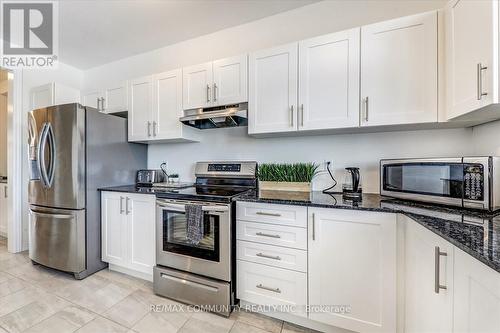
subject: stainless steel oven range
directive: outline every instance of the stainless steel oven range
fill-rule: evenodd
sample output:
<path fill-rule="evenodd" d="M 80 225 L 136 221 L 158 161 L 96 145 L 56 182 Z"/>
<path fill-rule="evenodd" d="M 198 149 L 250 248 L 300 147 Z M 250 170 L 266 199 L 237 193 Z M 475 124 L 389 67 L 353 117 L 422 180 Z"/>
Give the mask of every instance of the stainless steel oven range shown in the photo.
<path fill-rule="evenodd" d="M 157 192 L 157 234 L 156 255 L 157 265 L 154 271 L 154 289 L 156 294 L 191 304 L 208 307 L 213 311 L 225 315 L 229 315 L 235 300 L 235 205 L 231 198 L 256 187 L 257 162 L 199 162 L 196 166 L 196 182 L 194 187 Z M 200 242 L 192 242 L 188 235 L 188 223 L 186 213 L 186 205 L 201 206 L 202 236 Z"/>

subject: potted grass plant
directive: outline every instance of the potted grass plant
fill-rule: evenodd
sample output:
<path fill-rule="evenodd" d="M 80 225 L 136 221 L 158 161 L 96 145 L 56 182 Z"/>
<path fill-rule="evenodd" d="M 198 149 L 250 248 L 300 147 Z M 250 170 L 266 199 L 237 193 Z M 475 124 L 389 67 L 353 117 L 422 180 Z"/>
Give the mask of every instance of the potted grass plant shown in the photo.
<path fill-rule="evenodd" d="M 292 164 L 274 163 L 260 164 L 257 172 L 257 176 L 259 181 L 259 196 L 265 198 L 281 198 L 288 199 L 309 200 L 311 189 L 311 184 L 312 180 L 318 171 L 318 165 L 314 163 L 296 163 Z"/>

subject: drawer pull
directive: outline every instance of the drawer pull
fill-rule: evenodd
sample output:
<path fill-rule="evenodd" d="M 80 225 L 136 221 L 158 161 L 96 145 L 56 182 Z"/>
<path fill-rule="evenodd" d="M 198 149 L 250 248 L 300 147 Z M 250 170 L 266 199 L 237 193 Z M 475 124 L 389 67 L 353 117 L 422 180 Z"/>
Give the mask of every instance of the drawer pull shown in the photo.
<path fill-rule="evenodd" d="M 281 293 L 281 290 L 279 288 L 275 288 L 267 287 L 261 284 L 259 284 L 255 286 L 257 287 L 257 288 L 273 292 L 277 293 Z"/>
<path fill-rule="evenodd" d="M 266 254 L 261 253 L 257 253 L 256 256 L 265 258 L 277 260 L 281 260 L 281 257 L 277 256 L 266 255 Z"/>
<path fill-rule="evenodd" d="M 277 213 L 273 213 L 261 212 L 256 212 L 257 215 L 269 216 L 276 217 L 281 217 L 281 214 Z"/>
<path fill-rule="evenodd" d="M 274 238 L 281 238 L 281 236 L 279 235 L 268 234 L 260 232 L 257 232 L 256 235 L 259 236 Z"/>

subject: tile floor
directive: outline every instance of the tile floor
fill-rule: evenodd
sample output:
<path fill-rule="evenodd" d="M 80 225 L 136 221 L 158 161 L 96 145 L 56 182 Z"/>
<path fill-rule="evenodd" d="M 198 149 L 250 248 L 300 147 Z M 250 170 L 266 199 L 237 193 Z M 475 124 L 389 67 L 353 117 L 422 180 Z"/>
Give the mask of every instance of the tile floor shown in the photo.
<path fill-rule="evenodd" d="M 117 332 L 140 333 L 144 332 L 187 333 L 193 332 L 222 333 L 278 333 L 313 332 L 269 317 L 247 312 L 234 312 L 229 319 L 208 313 L 188 311 L 152 312 L 151 305 L 174 305 L 183 310 L 187 307 L 174 301 L 154 295 L 151 283 L 107 270 L 99 272 L 82 281 L 76 281 L 69 275 L 32 264 L 27 253 L 13 254 L 7 252 L 5 239 L 0 238 L 0 333 L 9 332 L 36 332 L 63 333 L 67 332 L 92 333 Z"/>

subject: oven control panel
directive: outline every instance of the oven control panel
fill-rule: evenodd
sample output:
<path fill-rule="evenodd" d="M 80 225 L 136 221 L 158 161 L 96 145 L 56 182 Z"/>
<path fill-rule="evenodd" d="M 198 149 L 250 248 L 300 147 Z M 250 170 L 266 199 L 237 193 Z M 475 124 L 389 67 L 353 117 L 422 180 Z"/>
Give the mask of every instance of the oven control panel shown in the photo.
<path fill-rule="evenodd" d="M 227 164 L 208 164 L 208 171 L 211 172 L 240 172 L 241 170 L 241 164 L 229 163 Z"/>
<path fill-rule="evenodd" d="M 464 164 L 464 199 L 473 200 L 484 201 L 484 191 L 485 187 L 484 170 L 483 165 L 477 164 Z"/>

